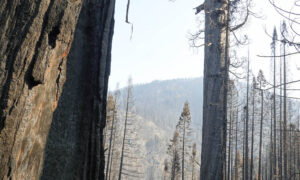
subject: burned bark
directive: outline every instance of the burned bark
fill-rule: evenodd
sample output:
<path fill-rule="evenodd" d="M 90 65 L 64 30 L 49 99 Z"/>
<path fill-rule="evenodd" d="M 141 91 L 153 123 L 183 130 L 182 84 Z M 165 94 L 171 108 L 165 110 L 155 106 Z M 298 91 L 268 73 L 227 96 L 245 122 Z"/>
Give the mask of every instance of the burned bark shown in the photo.
<path fill-rule="evenodd" d="M 201 155 L 201 179 L 211 180 L 214 179 L 223 179 L 224 175 L 224 168 L 226 161 L 226 126 L 227 122 L 226 117 L 227 117 L 226 108 L 228 69 L 228 38 L 229 34 L 228 21 L 228 2 L 224 0 L 220 1 L 206 0 L 204 4 L 205 10 L 205 48 L 204 71 L 204 93 L 203 116 L 202 152 Z"/>
<path fill-rule="evenodd" d="M 110 54 L 114 23 L 113 17 L 115 0 L 54 0 L 50 1 L 32 0 L 23 1 L 15 0 L 2 0 L 0 4 L 0 95 L 1 102 L 0 111 L 0 179 L 102 179 L 104 175 L 104 157 L 102 141 L 102 131 L 105 125 L 105 109 L 108 77 L 110 72 Z"/>

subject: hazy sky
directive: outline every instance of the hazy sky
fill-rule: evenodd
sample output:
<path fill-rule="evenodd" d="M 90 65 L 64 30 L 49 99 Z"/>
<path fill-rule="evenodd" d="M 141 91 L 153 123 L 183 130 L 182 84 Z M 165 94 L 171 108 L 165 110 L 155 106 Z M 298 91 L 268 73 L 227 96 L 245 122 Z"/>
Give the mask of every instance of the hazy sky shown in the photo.
<path fill-rule="evenodd" d="M 130 41 L 131 26 L 125 23 L 126 6 L 127 0 L 117 0 L 116 7 L 115 22 L 115 30 L 113 42 L 112 59 L 112 67 L 109 85 L 110 89 L 114 89 L 118 81 L 121 87 L 126 85 L 128 77 L 132 76 L 134 83 L 144 83 L 156 80 L 195 77 L 200 77 L 203 73 L 203 48 L 196 50 L 189 47 L 188 37 L 188 33 L 195 31 L 198 27 L 199 17 L 195 16 L 193 8 L 200 4 L 202 0 L 178 0 L 174 2 L 167 0 L 131 0 L 131 4 L 129 18 L 133 25 L 133 36 Z M 271 66 L 269 58 L 258 58 L 256 54 L 269 55 L 271 39 L 265 33 L 265 28 L 271 35 L 274 25 L 279 26 L 282 19 L 275 11 L 267 0 L 253 0 L 254 4 L 254 11 L 265 18 L 260 19 L 250 18 L 248 25 L 240 32 L 248 35 L 251 43 L 249 47 L 251 56 L 251 67 L 256 75 L 259 69 L 266 71 L 266 75 L 270 75 L 269 70 Z M 289 58 L 289 76 L 290 80 L 300 79 L 300 71 L 296 68 L 300 66 L 300 61 L 296 62 L 299 57 Z M 247 45 L 243 50 L 239 50 L 239 56 L 246 55 Z M 291 3 L 295 0 L 285 0 L 285 4 Z M 293 87 L 300 87 L 300 82 Z"/>

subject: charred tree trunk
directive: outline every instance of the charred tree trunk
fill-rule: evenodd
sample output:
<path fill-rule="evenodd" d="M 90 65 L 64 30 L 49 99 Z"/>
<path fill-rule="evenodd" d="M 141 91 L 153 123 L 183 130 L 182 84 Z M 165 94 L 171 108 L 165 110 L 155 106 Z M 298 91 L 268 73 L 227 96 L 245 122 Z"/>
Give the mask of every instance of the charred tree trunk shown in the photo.
<path fill-rule="evenodd" d="M 263 89 L 262 91 L 261 87 L 260 85 L 261 97 L 261 113 L 260 128 L 260 135 L 259 150 L 259 159 L 258 172 L 258 176 L 259 180 L 263 179 L 262 178 L 262 172 L 261 174 L 262 170 L 261 172 L 262 168 L 262 140 L 263 124 L 263 119 L 264 117 L 263 112 L 264 114 L 263 110 L 264 106 L 263 108 L 264 103 L 263 98 L 264 100 L 263 95 Z"/>
<path fill-rule="evenodd" d="M 118 180 L 121 180 L 122 178 L 123 163 L 124 157 L 125 144 L 127 132 L 128 118 L 129 109 L 131 94 L 131 79 L 129 79 L 128 84 L 127 90 L 126 105 L 125 117 L 124 124 L 124 130 L 122 142 L 122 147 L 121 151 L 120 164 Z"/>
<path fill-rule="evenodd" d="M 201 165 L 201 179 L 210 180 L 220 180 L 224 178 L 224 167 L 226 163 L 226 135 L 227 115 L 226 111 L 227 101 L 228 67 L 229 63 L 228 56 L 228 39 L 229 35 L 228 22 L 228 1 L 226 0 L 219 1 L 209 0 L 204 1 L 205 13 L 205 45 L 204 80 L 204 93 L 203 116 L 203 131 L 202 142 Z"/>
<path fill-rule="evenodd" d="M 246 105 L 245 109 L 246 113 L 245 132 L 245 180 L 248 180 L 249 178 L 249 166 L 248 168 L 249 162 L 248 164 L 249 157 L 248 159 L 249 151 L 249 143 L 248 145 L 249 139 L 249 73 L 250 69 L 249 66 L 250 62 L 249 57 L 249 51 L 248 53 L 248 58 L 247 75 L 247 82 L 246 99 Z"/>
<path fill-rule="evenodd" d="M 273 180 L 273 174 L 274 170 L 273 172 L 274 165 L 273 162 L 274 164 L 274 157 L 273 142 L 273 118 L 272 120 L 273 114 L 273 110 L 271 105 L 270 113 L 271 113 L 270 119 L 271 119 L 270 135 L 270 160 L 269 158 L 270 162 L 270 179 Z"/>
<path fill-rule="evenodd" d="M 238 170 L 239 170 L 238 159 L 238 132 L 237 134 L 238 130 L 238 126 L 239 112 L 238 107 L 236 111 L 237 113 L 236 119 L 235 134 L 235 180 L 238 180 L 239 175 Z"/>
<path fill-rule="evenodd" d="M 254 161 L 254 128 L 255 112 L 255 86 L 254 82 L 255 84 L 255 79 L 253 80 L 252 99 L 252 119 L 251 136 L 251 160 L 250 165 L 251 163 L 250 168 L 250 180 L 254 179 L 253 178 Z"/>
<path fill-rule="evenodd" d="M 283 80 L 284 88 L 283 106 L 283 141 L 283 149 L 284 169 L 284 178 L 282 179 L 286 179 L 288 178 L 287 171 L 288 171 L 287 164 L 288 152 L 287 135 L 287 106 L 286 89 L 286 66 L 285 49 L 285 42 L 283 42 L 283 51 L 284 55 L 283 60 Z"/>
<path fill-rule="evenodd" d="M 107 87 L 110 70 L 110 54 L 114 23 L 113 17 L 115 0 L 54 0 L 50 1 L 32 0 L 23 1 L 15 0 L 1 0 L 0 5 L 0 101 L 0 179 L 104 179 L 103 129 L 105 125 L 106 101 Z"/>
<path fill-rule="evenodd" d="M 280 133 L 279 131 L 280 135 L 279 150 L 279 159 L 278 163 L 279 169 L 279 179 L 282 180 L 283 178 L 283 176 L 282 161 L 283 163 L 282 152 L 283 147 L 282 142 L 283 144 L 282 139 L 282 88 L 280 88 L 280 98 L 279 96 L 280 103 L 279 101 L 280 109 L 279 111 L 280 115 L 280 119 L 279 117 L 280 121 L 279 123 L 280 127 L 279 126 Z M 282 58 L 280 58 L 280 84 L 282 84 Z"/>
<path fill-rule="evenodd" d="M 229 126 L 228 143 L 228 153 L 227 170 L 227 180 L 230 180 L 231 176 L 231 158 L 232 160 L 231 153 L 232 150 L 231 149 L 232 129 L 232 125 L 233 121 L 232 123 L 233 117 L 233 108 L 232 89 L 230 92 L 230 109 L 229 122 Z"/>
<path fill-rule="evenodd" d="M 277 35 L 276 28 L 274 28 L 273 37 L 272 47 L 273 55 L 273 95 L 274 93 L 273 100 L 273 105 L 274 125 L 273 123 L 274 129 L 274 139 L 273 156 L 273 164 L 274 162 L 273 172 L 275 176 L 276 179 L 278 179 L 277 176 L 277 157 L 276 146 L 277 142 L 276 131 L 276 121 L 277 123 L 276 116 L 277 116 L 276 111 L 276 47 Z"/>

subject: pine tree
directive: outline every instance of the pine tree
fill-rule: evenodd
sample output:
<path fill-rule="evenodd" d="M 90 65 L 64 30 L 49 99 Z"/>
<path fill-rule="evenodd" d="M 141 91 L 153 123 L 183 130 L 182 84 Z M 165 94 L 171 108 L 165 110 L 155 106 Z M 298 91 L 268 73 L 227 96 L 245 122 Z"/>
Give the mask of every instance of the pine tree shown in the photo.
<path fill-rule="evenodd" d="M 180 160 L 179 154 L 180 152 L 180 143 L 179 134 L 176 129 L 176 132 L 175 130 L 174 135 L 171 141 L 171 143 L 168 148 L 168 151 L 167 151 L 171 159 L 171 166 L 170 179 L 173 180 L 179 180 L 180 176 L 181 165 Z"/>
<path fill-rule="evenodd" d="M 251 138 L 252 136 L 251 141 L 251 155 L 250 172 L 250 179 L 252 180 L 253 176 L 254 172 L 253 174 L 254 164 L 254 130 L 255 126 L 254 128 L 255 122 L 254 124 L 255 118 L 255 104 L 256 88 L 256 81 L 255 77 L 253 77 L 252 86 L 252 123 Z"/>
<path fill-rule="evenodd" d="M 257 79 L 259 88 L 261 97 L 261 109 L 260 116 L 261 114 L 260 125 L 260 131 L 259 154 L 259 160 L 258 171 L 258 175 L 259 179 L 262 179 L 262 172 L 261 174 L 262 166 L 262 135 L 263 129 L 264 111 L 264 93 L 262 88 L 265 87 L 266 83 L 266 81 L 262 70 L 260 70 Z"/>
<path fill-rule="evenodd" d="M 181 167 L 182 173 L 181 171 L 182 180 L 186 179 L 185 178 L 185 165 L 186 157 L 185 155 L 189 153 L 190 145 L 190 136 L 192 132 L 191 131 L 190 125 L 191 123 L 191 117 L 190 113 L 189 104 L 187 101 L 184 105 L 183 110 L 180 117 L 177 125 L 176 128 L 179 134 L 181 145 Z"/>
<path fill-rule="evenodd" d="M 273 67 L 274 65 L 273 74 L 273 110 L 274 128 L 274 145 L 273 150 L 274 148 L 272 159 L 273 157 L 273 165 L 274 163 L 273 172 L 274 174 L 277 178 L 277 162 L 276 145 L 276 121 L 276 101 L 276 51 L 277 33 L 276 28 L 274 27 L 272 43 L 271 42 L 271 46 L 273 54 Z"/>
<path fill-rule="evenodd" d="M 287 173 L 288 169 L 287 167 L 288 155 L 287 134 L 287 103 L 286 82 L 287 84 L 286 79 L 286 59 L 285 55 L 286 51 L 285 49 L 286 45 L 286 40 L 282 41 L 283 47 L 283 82 L 284 86 L 283 90 L 284 95 L 283 100 L 283 150 L 284 170 L 284 179 L 287 179 L 288 177 Z M 281 34 L 284 35 L 285 35 L 286 31 L 286 24 L 284 21 L 282 24 L 282 30 Z"/>
<path fill-rule="evenodd" d="M 121 153 L 120 162 L 119 175 L 118 179 L 120 180 L 122 179 L 122 175 L 124 175 L 131 178 L 141 178 L 142 172 L 140 172 L 140 171 L 142 164 L 140 164 L 139 149 L 140 149 L 136 143 L 137 132 L 136 131 L 136 119 L 134 111 L 134 107 L 132 91 L 133 87 L 131 78 L 129 78 L 128 81 L 127 91 L 126 95 L 126 99 L 124 123 L 123 135 Z M 126 161 L 123 160 L 126 158 Z"/>
<path fill-rule="evenodd" d="M 117 166 L 116 168 L 117 162 L 115 161 L 119 159 L 116 144 L 120 143 L 116 141 L 119 141 L 120 137 L 118 129 L 119 130 L 120 129 L 119 125 L 118 108 L 118 104 L 120 93 L 120 92 L 117 85 L 116 91 L 115 89 L 114 95 L 110 94 L 109 94 L 107 102 L 107 125 L 105 130 L 106 134 L 105 136 L 108 140 L 105 145 L 106 152 L 106 174 L 105 178 L 106 180 L 110 180 L 113 172 L 114 174 L 118 168 Z"/>

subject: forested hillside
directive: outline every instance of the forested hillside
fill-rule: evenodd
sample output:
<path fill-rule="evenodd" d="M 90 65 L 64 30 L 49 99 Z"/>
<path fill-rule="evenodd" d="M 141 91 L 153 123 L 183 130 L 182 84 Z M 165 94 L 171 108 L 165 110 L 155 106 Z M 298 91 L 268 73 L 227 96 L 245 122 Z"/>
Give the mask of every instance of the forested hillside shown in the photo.
<path fill-rule="evenodd" d="M 198 150 L 199 152 L 201 145 L 201 133 L 202 111 L 202 78 L 194 78 L 190 79 L 179 79 L 159 81 L 155 81 L 146 84 L 132 85 L 132 97 L 134 116 L 134 123 L 136 134 L 135 140 L 139 146 L 140 153 L 138 155 L 143 165 L 142 168 L 143 173 L 141 177 L 144 179 L 161 179 L 163 176 L 164 161 L 168 159 L 167 151 L 169 143 L 172 138 L 175 127 L 179 119 L 183 105 L 187 100 L 190 104 L 191 116 L 191 126 L 192 132 L 191 137 L 191 141 L 197 144 Z M 124 122 L 126 107 L 126 88 L 120 90 L 120 96 L 118 118 L 120 122 Z M 124 125 L 121 123 L 120 128 L 123 132 Z M 198 153 L 197 162 L 201 161 Z M 137 152 L 132 152 L 133 154 L 137 154 Z M 129 177 L 124 176 L 125 179 Z"/>
<path fill-rule="evenodd" d="M 179 79 L 160 81 L 154 81 L 148 84 L 134 85 L 133 92 L 134 102 L 136 109 L 137 113 L 143 117 L 152 121 L 157 125 L 163 128 L 171 129 L 175 127 L 177 121 L 180 115 L 184 102 L 188 101 L 190 105 L 191 114 L 192 118 L 192 124 L 199 129 L 201 126 L 202 120 L 202 116 L 203 84 L 202 86 L 203 78 L 194 78 L 192 79 Z"/>

